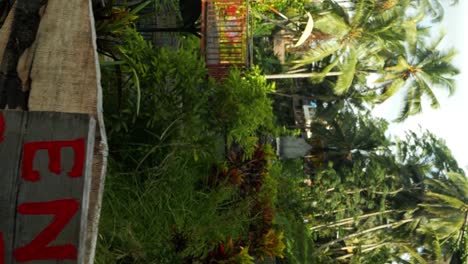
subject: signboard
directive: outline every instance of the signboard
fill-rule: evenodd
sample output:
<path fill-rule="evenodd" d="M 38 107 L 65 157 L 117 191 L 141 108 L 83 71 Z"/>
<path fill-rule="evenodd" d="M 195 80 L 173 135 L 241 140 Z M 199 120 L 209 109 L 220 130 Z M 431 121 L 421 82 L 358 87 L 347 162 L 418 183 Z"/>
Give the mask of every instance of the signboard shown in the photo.
<path fill-rule="evenodd" d="M 0 264 L 21 263 L 84 263 L 87 216 L 95 131 L 95 120 L 88 115 L 45 112 L 2 111 L 0 117 Z"/>

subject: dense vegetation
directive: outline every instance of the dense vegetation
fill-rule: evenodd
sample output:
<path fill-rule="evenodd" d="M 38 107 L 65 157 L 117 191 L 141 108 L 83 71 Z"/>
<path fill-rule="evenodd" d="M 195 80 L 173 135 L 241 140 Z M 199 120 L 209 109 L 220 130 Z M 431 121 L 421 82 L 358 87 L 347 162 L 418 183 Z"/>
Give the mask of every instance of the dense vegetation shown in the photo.
<path fill-rule="evenodd" d="M 96 263 L 246 263 L 273 258 L 279 263 L 440 263 L 466 263 L 468 251 L 468 181 L 443 141 L 428 131 L 409 131 L 406 138 L 398 139 L 386 134 L 388 122 L 372 117 L 371 108 L 403 89 L 406 95 L 399 121 L 422 111 L 422 97 L 427 95 L 433 108 L 439 106 L 432 90 L 441 88 L 453 92 L 455 88 L 453 77 L 459 71 L 450 64 L 455 52 L 438 50 L 439 39 L 430 39 L 427 26 L 440 20 L 444 13 L 437 0 L 412 1 L 374 0 L 330 1 L 272 0 L 253 3 L 257 67 L 244 71 L 233 69 L 225 81 L 220 83 L 208 78 L 204 63 L 198 54 L 199 42 L 195 36 L 181 34 L 178 50 L 155 47 L 135 30 L 139 13 L 146 4 L 99 9 L 96 16 L 102 65 L 106 120 L 110 143 L 110 161 L 103 207 Z M 296 134 L 279 106 L 292 96 L 312 98 L 317 102 L 317 114 L 310 128 L 313 136 L 308 139 L 313 148 L 303 160 L 278 160 L 271 144 L 271 137 Z M 303 46 L 287 50 L 287 64 L 279 64 L 267 39 L 281 29 L 298 36 L 304 31 L 308 11 L 316 26 Z M 310 79 L 267 82 L 262 72 L 277 73 L 299 70 L 310 74 Z M 282 20 L 269 11 L 271 4 L 290 19 Z M 377 80 L 373 85 L 368 82 L 370 75 Z"/>

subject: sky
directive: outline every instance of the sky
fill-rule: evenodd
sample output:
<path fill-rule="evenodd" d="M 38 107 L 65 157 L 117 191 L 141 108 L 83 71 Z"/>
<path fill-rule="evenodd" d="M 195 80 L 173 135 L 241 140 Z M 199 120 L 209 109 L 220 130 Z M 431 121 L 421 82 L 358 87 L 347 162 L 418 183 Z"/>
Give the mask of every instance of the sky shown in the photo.
<path fill-rule="evenodd" d="M 468 44 L 468 39 L 466 27 L 468 24 L 468 1 L 464 0 L 460 0 L 458 5 L 446 7 L 445 15 L 441 25 L 445 29 L 446 37 L 440 47 L 455 47 L 459 52 L 454 60 L 454 64 L 460 69 L 461 74 L 456 77 L 457 87 L 457 91 L 450 98 L 446 92 L 437 93 L 441 107 L 438 109 L 431 109 L 429 103 L 423 104 L 423 112 L 416 116 L 411 117 L 402 123 L 391 123 L 389 129 L 389 133 L 400 137 L 404 136 L 406 130 L 418 130 L 419 126 L 430 131 L 446 141 L 447 146 L 451 149 L 453 156 L 457 159 L 459 166 L 463 168 L 468 172 L 468 154 L 467 156 L 468 145 L 468 52 L 466 48 Z M 401 107 L 402 97 L 401 93 L 391 98 L 381 105 L 377 106 L 373 112 L 376 116 L 385 118 L 390 121 L 396 118 Z M 436 28 L 433 32 L 440 32 Z"/>

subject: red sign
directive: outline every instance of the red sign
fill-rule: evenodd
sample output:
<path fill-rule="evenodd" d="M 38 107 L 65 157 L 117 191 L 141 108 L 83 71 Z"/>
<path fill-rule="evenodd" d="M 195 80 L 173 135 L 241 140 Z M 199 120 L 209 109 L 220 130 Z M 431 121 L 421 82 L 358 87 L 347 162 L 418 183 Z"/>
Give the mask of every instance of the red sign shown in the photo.
<path fill-rule="evenodd" d="M 93 147 L 88 142 L 94 130 L 94 123 L 87 115 L 77 115 L 58 113 L 18 113 L 0 112 L 0 169 L 0 186 L 7 186 L 6 194 L 0 194 L 0 210 L 6 213 L 7 221 L 0 221 L 0 264 L 4 264 L 52 260 L 50 261 L 72 260 L 78 263 L 81 250 L 80 246 L 84 238 L 83 224 L 82 209 L 87 206 L 82 204 L 89 192 L 89 181 L 84 180 L 90 177 L 86 172 L 86 164 L 90 164 L 91 157 L 87 157 L 87 150 Z M 15 165 L 15 157 L 21 158 L 19 171 Z M 10 210 L 9 204 L 18 204 L 16 211 Z M 19 150 L 10 148 L 17 145 L 21 142 Z M 13 200 L 9 200 L 12 195 L 17 195 Z M 43 216 L 52 215 L 52 220 Z M 33 220 L 35 225 L 30 225 Z"/>
<path fill-rule="evenodd" d="M 77 259 L 77 249 L 75 245 L 48 246 L 60 233 L 77 212 L 80 206 L 78 202 L 72 199 L 33 203 L 23 203 L 18 208 L 18 213 L 23 214 L 37 215 L 50 214 L 55 216 L 51 224 L 48 226 L 32 240 L 30 244 L 15 250 L 14 255 L 16 261 L 21 262 L 36 260 L 54 260 Z"/>
<path fill-rule="evenodd" d="M 74 158 L 74 164 L 72 170 L 67 174 L 71 177 L 81 177 L 83 174 L 83 169 L 85 157 L 85 142 L 84 138 L 79 138 L 81 139 L 66 141 L 53 141 L 33 142 L 24 144 L 23 149 L 22 178 L 28 181 L 35 182 L 40 180 L 39 172 L 33 169 L 33 164 L 35 155 L 38 150 L 47 150 L 49 158 L 49 171 L 55 174 L 61 174 L 61 148 L 69 147 L 73 149 L 75 153 Z"/>

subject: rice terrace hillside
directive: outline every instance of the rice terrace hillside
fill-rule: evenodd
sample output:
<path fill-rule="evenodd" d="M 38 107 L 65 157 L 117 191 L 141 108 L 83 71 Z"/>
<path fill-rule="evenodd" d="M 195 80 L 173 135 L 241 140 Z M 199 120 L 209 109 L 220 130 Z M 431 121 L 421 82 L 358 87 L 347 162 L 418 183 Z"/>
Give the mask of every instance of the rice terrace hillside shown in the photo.
<path fill-rule="evenodd" d="M 439 47 L 444 35 L 434 35 L 430 28 L 444 19 L 444 5 L 457 3 L 443 0 L 143 0 L 90 0 L 96 42 L 94 47 L 99 65 L 103 120 L 108 144 L 107 169 L 96 241 L 94 263 L 184 264 L 331 263 L 438 263 L 457 264 L 468 263 L 468 180 L 444 140 L 428 130 L 407 131 L 403 139 L 390 135 L 387 128 L 391 122 L 401 122 L 427 109 L 440 107 L 437 90 L 453 94 L 458 88 L 454 80 L 459 71 L 452 63 L 457 51 Z M 0 62 L 0 104 L 3 109 L 32 110 L 41 91 L 46 98 L 50 90 L 34 90 L 35 79 L 31 77 L 31 92 L 25 91 L 17 68 L 5 54 Z M 374 117 L 372 110 L 398 93 L 403 94 L 398 120 L 390 121 Z M 9 10 L 36 2 L 0 0 L 0 32 L 7 32 Z M 11 104 L 12 80 L 18 81 L 25 108 Z M 0 39 L 1 54 L 10 52 Z"/>

